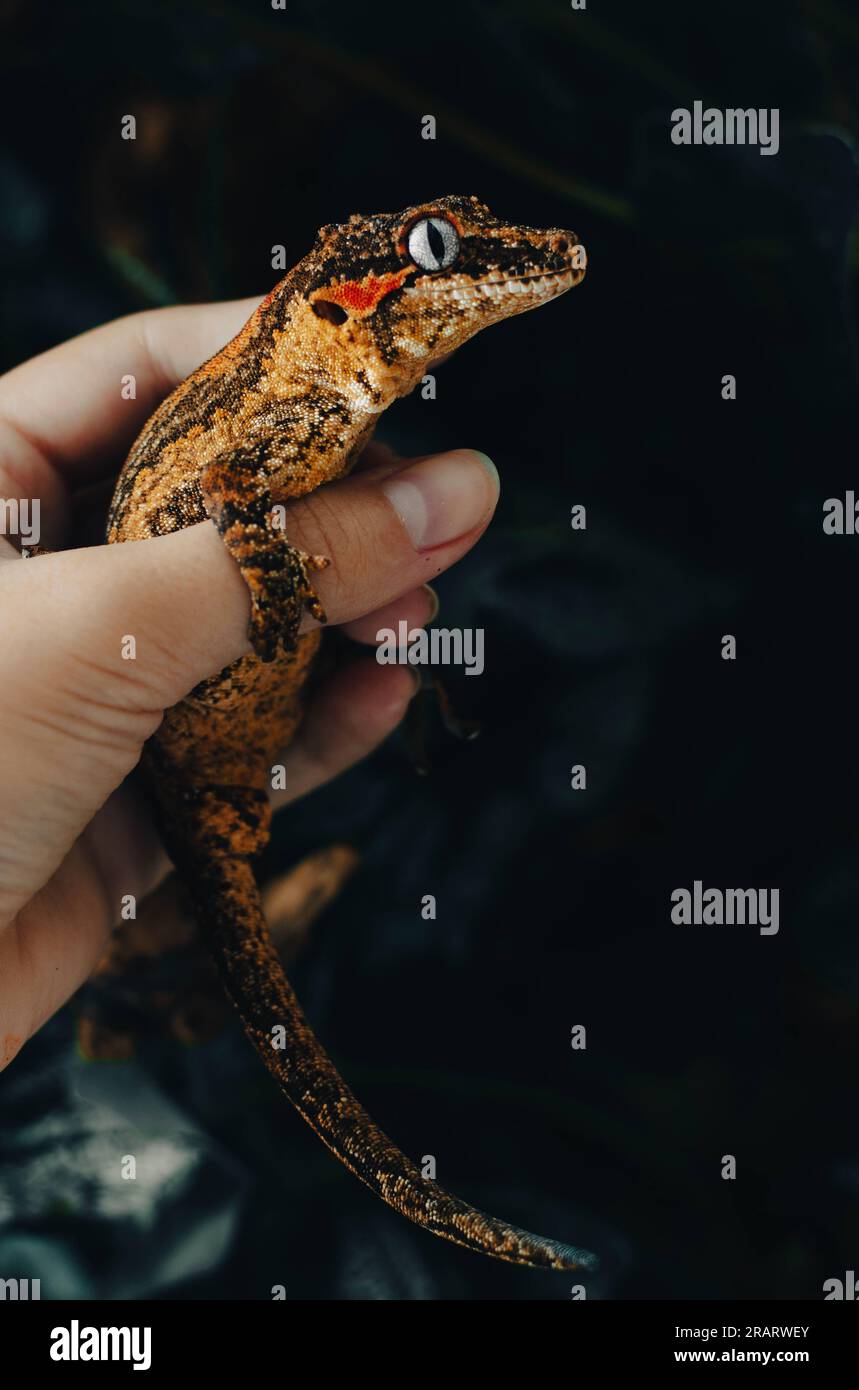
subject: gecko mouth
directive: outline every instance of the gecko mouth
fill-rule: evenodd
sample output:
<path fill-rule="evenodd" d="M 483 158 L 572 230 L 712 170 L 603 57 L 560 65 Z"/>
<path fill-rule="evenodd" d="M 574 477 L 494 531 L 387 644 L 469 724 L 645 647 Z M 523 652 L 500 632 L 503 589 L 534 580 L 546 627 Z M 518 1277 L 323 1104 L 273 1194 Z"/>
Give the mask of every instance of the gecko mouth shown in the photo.
<path fill-rule="evenodd" d="M 464 282 L 440 284 L 436 287 L 414 285 L 410 289 L 458 297 L 464 294 L 472 295 L 483 294 L 490 295 L 503 293 L 526 294 L 533 289 L 555 287 L 568 280 L 571 286 L 584 276 L 584 267 L 569 266 L 562 269 L 530 272 L 523 275 L 494 275 L 482 280 L 464 280 Z"/>
<path fill-rule="evenodd" d="M 476 282 L 474 287 L 478 289 L 489 288 L 502 288 L 518 292 L 514 287 L 519 286 L 524 290 L 526 286 L 538 286 L 542 284 L 550 285 L 574 276 L 576 272 L 575 267 L 569 266 L 559 270 L 535 271 L 522 275 L 490 277 L 485 280 Z"/>
<path fill-rule="evenodd" d="M 487 277 L 485 280 L 476 282 L 477 285 L 490 284 L 500 284 L 523 283 L 546 280 L 551 281 L 564 277 L 573 273 L 573 267 L 563 267 L 565 268 L 540 271 L 536 271 L 506 276 L 500 275 Z"/>
<path fill-rule="evenodd" d="M 502 275 L 493 276 L 476 283 L 508 283 L 512 281 L 527 281 L 539 279 L 552 279 L 573 273 L 573 266 L 566 266 L 559 268 L 555 268 L 528 272 L 506 276 Z"/>

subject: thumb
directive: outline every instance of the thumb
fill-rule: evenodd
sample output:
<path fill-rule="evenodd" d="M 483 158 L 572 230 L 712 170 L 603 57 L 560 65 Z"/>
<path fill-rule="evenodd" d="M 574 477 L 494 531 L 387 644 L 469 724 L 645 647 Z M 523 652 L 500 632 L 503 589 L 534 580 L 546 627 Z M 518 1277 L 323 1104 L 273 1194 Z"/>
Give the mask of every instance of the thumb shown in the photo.
<path fill-rule="evenodd" d="M 8 920 L 54 871 L 90 819 L 138 761 L 144 741 L 158 728 L 164 709 L 180 700 L 194 685 L 248 651 L 249 594 L 238 568 L 209 521 L 160 538 L 7 561 L 0 566 L 0 600 L 3 617 L 4 678 L 0 692 L 0 921 Z M 321 489 L 287 507 L 286 534 L 299 549 L 330 555 L 333 565 L 320 576 L 319 594 L 332 622 L 350 621 L 429 581 L 467 551 L 486 527 L 497 498 L 497 476 L 489 460 L 469 450 L 399 466 L 388 464 Z"/>
<path fill-rule="evenodd" d="M 210 520 L 163 537 L 48 555 L 3 569 L 12 581 L 12 607 L 39 613 L 43 655 L 29 675 L 50 684 L 57 655 L 78 675 L 78 694 L 111 699 L 127 711 L 152 715 L 179 701 L 192 687 L 250 650 L 247 634 L 251 598 L 238 568 Z M 322 488 L 287 505 L 285 532 L 296 549 L 329 556 L 332 566 L 314 579 L 330 623 L 350 622 L 435 578 L 471 548 L 488 523 L 498 497 L 498 476 L 490 460 L 473 450 L 459 450 L 445 455 L 387 462 Z M 305 615 L 302 631 L 317 625 Z"/>

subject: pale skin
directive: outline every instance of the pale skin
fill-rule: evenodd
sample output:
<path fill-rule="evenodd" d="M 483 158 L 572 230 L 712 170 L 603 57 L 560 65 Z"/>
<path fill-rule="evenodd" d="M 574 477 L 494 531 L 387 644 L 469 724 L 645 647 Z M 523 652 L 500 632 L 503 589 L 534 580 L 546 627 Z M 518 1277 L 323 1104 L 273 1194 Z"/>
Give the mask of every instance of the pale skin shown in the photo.
<path fill-rule="evenodd" d="M 88 488 L 112 481 L 133 439 L 161 398 L 242 327 L 257 301 L 153 311 L 121 319 L 52 350 L 0 377 L 0 498 L 40 499 L 41 545 L 57 553 L 23 561 L 12 541 L 0 535 L 0 629 L 3 663 L 0 685 L 0 1070 L 93 971 L 116 921 L 123 894 L 142 900 L 167 872 L 167 862 L 136 786 L 126 781 L 163 712 L 199 682 L 247 651 L 249 595 L 237 568 L 210 522 L 155 539 L 112 546 L 101 545 L 103 511 Z M 436 605 L 427 584 L 466 553 L 486 529 L 497 501 L 497 479 L 472 450 L 414 464 L 374 443 L 352 476 L 288 505 L 286 532 L 294 546 L 332 559 L 314 584 L 330 620 L 359 644 L 372 644 L 380 627 L 429 622 Z M 417 686 L 407 668 L 381 666 L 367 653 L 320 685 L 299 734 L 283 757 L 288 791 L 275 797 L 278 807 L 307 794 L 369 754 L 400 722 Z M 385 488 L 411 468 L 408 480 L 424 494 L 426 544 L 415 544 Z M 135 636 L 137 659 L 120 660 L 122 637 Z M 136 400 L 122 399 L 121 377 L 136 377 Z"/>

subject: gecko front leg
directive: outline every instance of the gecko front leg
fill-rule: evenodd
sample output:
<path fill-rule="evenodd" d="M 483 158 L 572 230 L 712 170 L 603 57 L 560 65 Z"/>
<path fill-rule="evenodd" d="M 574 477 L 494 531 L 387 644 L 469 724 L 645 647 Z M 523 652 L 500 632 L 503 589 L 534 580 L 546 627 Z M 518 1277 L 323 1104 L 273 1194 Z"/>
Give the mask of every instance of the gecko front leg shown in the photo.
<path fill-rule="evenodd" d="M 326 568 L 330 562 L 327 557 L 308 554 L 291 546 L 276 520 L 272 496 L 267 484 L 270 468 L 267 443 L 254 441 L 237 447 L 208 462 L 200 477 L 200 487 L 207 513 L 214 522 L 231 556 L 236 560 L 251 596 L 252 606 L 248 635 L 255 653 L 263 662 L 273 661 L 280 646 L 287 651 L 294 649 L 304 608 L 321 624 L 327 620 L 308 573 Z"/>

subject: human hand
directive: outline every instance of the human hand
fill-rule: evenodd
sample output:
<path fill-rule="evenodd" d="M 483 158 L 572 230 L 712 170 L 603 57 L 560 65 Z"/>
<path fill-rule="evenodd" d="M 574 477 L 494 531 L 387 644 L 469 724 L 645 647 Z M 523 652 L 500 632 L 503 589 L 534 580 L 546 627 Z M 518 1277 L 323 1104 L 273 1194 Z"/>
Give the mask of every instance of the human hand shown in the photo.
<path fill-rule="evenodd" d="M 248 651 L 249 595 L 237 568 L 209 521 L 158 539 L 109 546 L 99 544 L 110 482 L 138 431 L 162 397 L 240 328 L 257 301 L 152 311 L 118 320 L 39 356 L 0 378 L 0 499 L 39 499 L 42 545 L 56 552 L 27 561 L 0 535 L 0 604 L 3 662 L 0 686 L 0 1070 L 91 972 L 101 955 L 125 893 L 142 899 L 168 870 L 167 860 L 135 786 L 126 780 L 164 712 L 198 683 Z M 498 495 L 497 474 L 471 450 L 408 462 L 373 444 L 352 476 L 287 505 L 286 531 L 293 546 L 332 558 L 315 586 L 330 620 L 358 643 L 372 644 L 381 627 L 422 626 L 434 616 L 433 594 L 423 586 L 472 548 L 491 518 Z M 281 804 L 306 794 L 367 755 L 400 721 L 416 688 L 408 667 L 380 666 L 369 653 L 341 668 L 320 685 L 298 734 L 283 758 L 288 789 Z M 137 660 L 121 659 L 123 635 L 135 634 Z M 122 398 L 121 377 L 136 378 L 136 400 Z"/>

